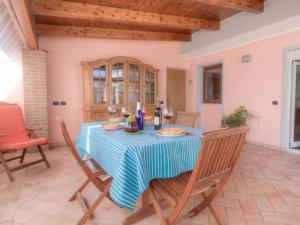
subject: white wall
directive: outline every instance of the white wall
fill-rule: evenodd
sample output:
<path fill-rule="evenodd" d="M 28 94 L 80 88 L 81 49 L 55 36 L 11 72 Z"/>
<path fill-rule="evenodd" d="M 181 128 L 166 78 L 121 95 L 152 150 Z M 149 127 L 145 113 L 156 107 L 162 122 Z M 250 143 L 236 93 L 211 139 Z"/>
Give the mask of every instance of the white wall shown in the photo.
<path fill-rule="evenodd" d="M 255 41 L 271 37 L 280 34 L 299 29 L 300 27 L 300 0 L 267 0 L 265 3 L 265 9 L 263 13 L 257 14 L 243 12 L 221 21 L 221 27 L 220 31 L 208 31 L 204 30 L 193 33 L 192 38 L 192 42 L 182 43 L 181 46 L 181 50 L 182 54 L 188 57 L 193 57 L 208 54 L 222 50 L 239 46 Z"/>

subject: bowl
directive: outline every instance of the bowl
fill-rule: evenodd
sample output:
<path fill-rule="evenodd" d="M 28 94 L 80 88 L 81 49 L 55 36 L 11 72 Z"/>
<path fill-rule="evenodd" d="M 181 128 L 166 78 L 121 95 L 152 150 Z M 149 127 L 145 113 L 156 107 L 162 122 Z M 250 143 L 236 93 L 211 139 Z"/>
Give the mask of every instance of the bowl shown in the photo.
<path fill-rule="evenodd" d="M 123 127 L 124 131 L 128 133 L 137 133 L 139 130 L 139 128 L 136 122 L 134 121 L 132 121 L 128 123 L 128 125 Z"/>
<path fill-rule="evenodd" d="M 124 131 L 128 133 L 137 133 L 139 131 L 138 127 L 123 127 Z"/>

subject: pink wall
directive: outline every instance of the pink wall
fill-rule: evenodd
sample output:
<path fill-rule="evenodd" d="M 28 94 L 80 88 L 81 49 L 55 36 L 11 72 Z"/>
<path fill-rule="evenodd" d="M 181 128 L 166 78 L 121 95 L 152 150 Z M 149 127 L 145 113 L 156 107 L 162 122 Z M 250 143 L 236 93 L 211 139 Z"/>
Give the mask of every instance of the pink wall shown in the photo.
<path fill-rule="evenodd" d="M 206 65 L 218 61 L 223 61 L 224 72 L 223 76 L 224 88 L 223 105 L 205 104 L 200 104 L 200 126 L 209 129 L 215 129 L 219 127 L 222 113 L 228 114 L 240 105 L 246 106 L 255 117 L 249 121 L 251 130 L 248 136 L 248 140 L 280 147 L 280 132 L 283 66 L 283 52 L 284 48 L 300 44 L 300 30 L 234 48 L 221 51 L 216 53 L 187 60 L 181 56 L 179 44 L 175 42 L 159 42 L 91 39 L 63 38 L 40 38 L 40 48 L 49 51 L 47 59 L 48 92 L 49 106 L 49 139 L 51 144 L 62 140 L 54 117 L 58 116 L 67 121 L 72 137 L 76 137 L 82 118 L 82 104 L 83 94 L 82 73 L 80 62 L 112 57 L 119 55 L 131 56 L 139 59 L 160 69 L 160 79 L 159 94 L 163 100 L 166 96 L 166 68 L 170 67 L 191 69 L 187 78 L 194 81 L 187 89 L 187 110 L 195 112 L 197 87 L 197 69 L 199 65 Z M 54 100 L 67 100 L 67 106 L 53 107 L 50 103 Z M 245 54 L 252 54 L 253 60 L 249 63 L 241 63 L 241 56 Z M 276 106 L 271 104 L 272 100 L 278 100 L 280 104 Z"/>
<path fill-rule="evenodd" d="M 205 103 L 200 105 L 200 126 L 201 128 L 210 129 L 218 129 L 220 126 L 220 119 L 222 115 L 222 108 L 220 104 L 209 104 Z M 196 111 L 193 109 L 189 110 L 192 111 Z"/>
<path fill-rule="evenodd" d="M 159 69 L 159 94 L 161 99 L 165 100 L 166 94 L 166 71 L 167 67 L 180 68 L 188 69 L 190 65 L 189 61 L 180 56 L 180 48 L 179 43 L 175 42 L 134 41 L 124 40 L 93 39 L 77 38 L 56 38 L 40 37 L 40 49 L 49 51 L 47 55 L 47 71 L 49 114 L 49 143 L 61 142 L 62 138 L 55 119 L 58 116 L 65 121 L 70 131 L 72 138 L 76 138 L 82 118 L 83 96 L 83 79 L 82 70 L 80 66 L 80 62 L 87 61 L 93 61 L 102 58 L 109 58 L 115 56 L 128 56 L 136 58 Z M 53 100 L 67 101 L 67 106 L 51 106 Z"/>
<path fill-rule="evenodd" d="M 188 79 L 194 80 L 193 84 L 189 91 L 190 100 L 187 108 L 192 111 L 195 110 L 196 92 L 197 86 L 196 78 L 198 65 L 203 65 L 222 60 L 224 73 L 223 78 L 224 85 L 223 110 L 225 114 L 231 113 L 234 109 L 240 105 L 246 106 L 256 118 L 249 120 L 251 130 L 248 136 L 248 140 L 276 146 L 280 146 L 280 133 L 281 111 L 283 64 L 283 54 L 284 48 L 300 44 L 300 30 L 263 40 L 262 40 L 239 47 L 222 51 L 212 54 L 191 59 L 191 71 Z M 222 105 L 217 106 L 212 104 L 201 104 L 201 126 L 209 128 L 217 128 L 220 123 L 222 112 Z M 248 63 L 241 63 L 241 57 L 245 54 L 251 54 L 253 58 L 252 62 Z M 275 106 L 271 104 L 272 100 L 278 100 L 280 104 Z"/>

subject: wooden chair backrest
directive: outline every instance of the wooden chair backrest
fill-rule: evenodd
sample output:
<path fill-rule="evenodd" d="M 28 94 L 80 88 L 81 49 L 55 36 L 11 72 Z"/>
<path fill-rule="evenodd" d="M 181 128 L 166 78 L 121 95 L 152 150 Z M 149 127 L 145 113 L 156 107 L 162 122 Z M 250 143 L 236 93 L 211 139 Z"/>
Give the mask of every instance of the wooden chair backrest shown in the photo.
<path fill-rule="evenodd" d="M 71 153 L 79 164 L 81 168 L 86 175 L 90 180 L 90 181 L 94 183 L 96 187 L 101 189 L 102 187 L 102 185 L 98 179 L 95 179 L 94 173 L 80 157 L 72 141 L 66 128 L 65 123 L 57 118 L 57 120 L 59 124 L 65 141 Z"/>
<path fill-rule="evenodd" d="M 196 127 L 197 125 L 198 119 L 200 115 L 199 113 L 193 112 L 178 111 L 177 113 L 176 124 L 177 124 L 189 127 Z"/>
<path fill-rule="evenodd" d="M 212 179 L 221 178 L 224 176 L 229 175 L 234 167 L 240 154 L 243 145 L 245 141 L 246 134 L 249 129 L 246 125 L 242 127 L 234 128 L 210 132 L 205 133 L 202 138 L 201 149 L 194 169 L 193 174 L 198 182 L 212 178 Z"/>
<path fill-rule="evenodd" d="M 83 163 L 82 162 L 82 161 L 70 137 L 66 127 L 64 121 L 60 121 L 58 118 L 57 120 L 59 124 L 65 141 L 67 145 L 68 146 L 71 153 L 79 164 Z"/>
<path fill-rule="evenodd" d="M 71 152 L 71 153 L 79 164 L 81 168 L 88 178 L 90 182 L 92 182 L 95 186 L 98 189 L 102 192 L 103 192 L 105 187 L 103 183 L 107 181 L 100 181 L 100 179 L 98 179 L 98 176 L 103 175 L 105 175 L 105 173 L 102 169 L 98 171 L 93 171 L 94 167 L 93 169 L 87 165 L 90 163 L 90 159 L 82 160 L 75 147 L 70 137 L 64 122 L 59 120 L 57 117 L 57 120 L 59 124 L 65 141 Z"/>

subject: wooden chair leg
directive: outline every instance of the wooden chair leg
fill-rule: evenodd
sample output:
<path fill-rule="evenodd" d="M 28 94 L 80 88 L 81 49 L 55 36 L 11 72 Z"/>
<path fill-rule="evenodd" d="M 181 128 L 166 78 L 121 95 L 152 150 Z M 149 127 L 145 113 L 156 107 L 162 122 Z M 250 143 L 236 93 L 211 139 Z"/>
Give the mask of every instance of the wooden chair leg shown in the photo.
<path fill-rule="evenodd" d="M 6 172 L 8 176 L 10 181 L 13 182 L 15 181 L 9 168 L 2 152 L 0 150 L 0 159 Z"/>
<path fill-rule="evenodd" d="M 24 161 L 25 156 L 27 151 L 27 148 L 25 148 L 24 150 L 23 148 L 22 154 L 20 160 L 21 165 Z"/>
<path fill-rule="evenodd" d="M 203 193 L 202 195 L 204 199 L 204 200 L 193 209 L 187 213 L 186 217 L 191 218 L 195 216 L 200 213 L 203 209 L 209 206 L 210 204 L 214 199 L 221 191 L 228 179 L 231 173 L 230 171 L 227 175 L 224 176 L 212 192 L 207 196 Z"/>
<path fill-rule="evenodd" d="M 89 208 L 89 206 L 87 202 L 80 192 L 77 192 L 76 197 L 76 198 L 78 201 L 79 202 L 84 214 L 88 212 Z M 93 216 L 93 214 L 91 214 L 90 217 L 91 219 Z"/>
<path fill-rule="evenodd" d="M 208 205 L 208 207 L 210 210 L 214 218 L 218 225 L 223 225 L 223 223 L 222 223 L 220 218 L 219 217 L 217 213 L 211 204 L 210 202 Z M 206 193 L 202 193 L 202 196 L 204 200 L 207 200 L 207 196 L 204 194 Z"/>
<path fill-rule="evenodd" d="M 210 194 L 210 195 L 206 197 L 205 195 L 201 195 L 204 197 L 204 200 L 194 208 L 190 211 L 189 211 L 185 217 L 190 218 L 191 218 L 199 214 L 204 208 L 208 207 L 214 198 L 219 194 L 219 190 L 217 190 L 219 189 L 215 190 L 211 193 Z"/>
<path fill-rule="evenodd" d="M 47 167 L 50 168 L 50 165 L 41 147 L 42 146 L 37 146 L 38 149 Z"/>
<path fill-rule="evenodd" d="M 218 225 L 223 225 L 223 222 L 222 224 L 221 220 L 215 210 L 210 203 L 208 206 L 214 218 Z"/>
<path fill-rule="evenodd" d="M 176 207 L 173 208 L 169 215 L 167 219 L 167 223 L 171 225 L 172 223 L 173 225 L 175 221 L 183 209 L 185 205 L 189 198 L 189 194 L 184 193 L 177 203 Z"/>
<path fill-rule="evenodd" d="M 160 219 L 160 224 L 163 225 L 168 225 L 164 217 L 162 209 L 154 193 L 150 187 L 148 190 L 150 199 L 152 202 L 155 210 L 157 214 Z"/>
<path fill-rule="evenodd" d="M 94 211 L 102 201 L 107 195 L 110 189 L 110 187 L 112 183 L 112 180 L 106 187 L 99 197 L 98 197 L 88 210 L 80 220 L 77 225 L 81 225 L 85 224 L 88 219 L 90 218 Z"/>
<path fill-rule="evenodd" d="M 88 178 L 77 190 L 72 196 L 69 200 L 70 201 L 72 201 L 76 199 L 76 197 L 77 193 L 81 193 L 89 183 L 90 181 Z"/>

